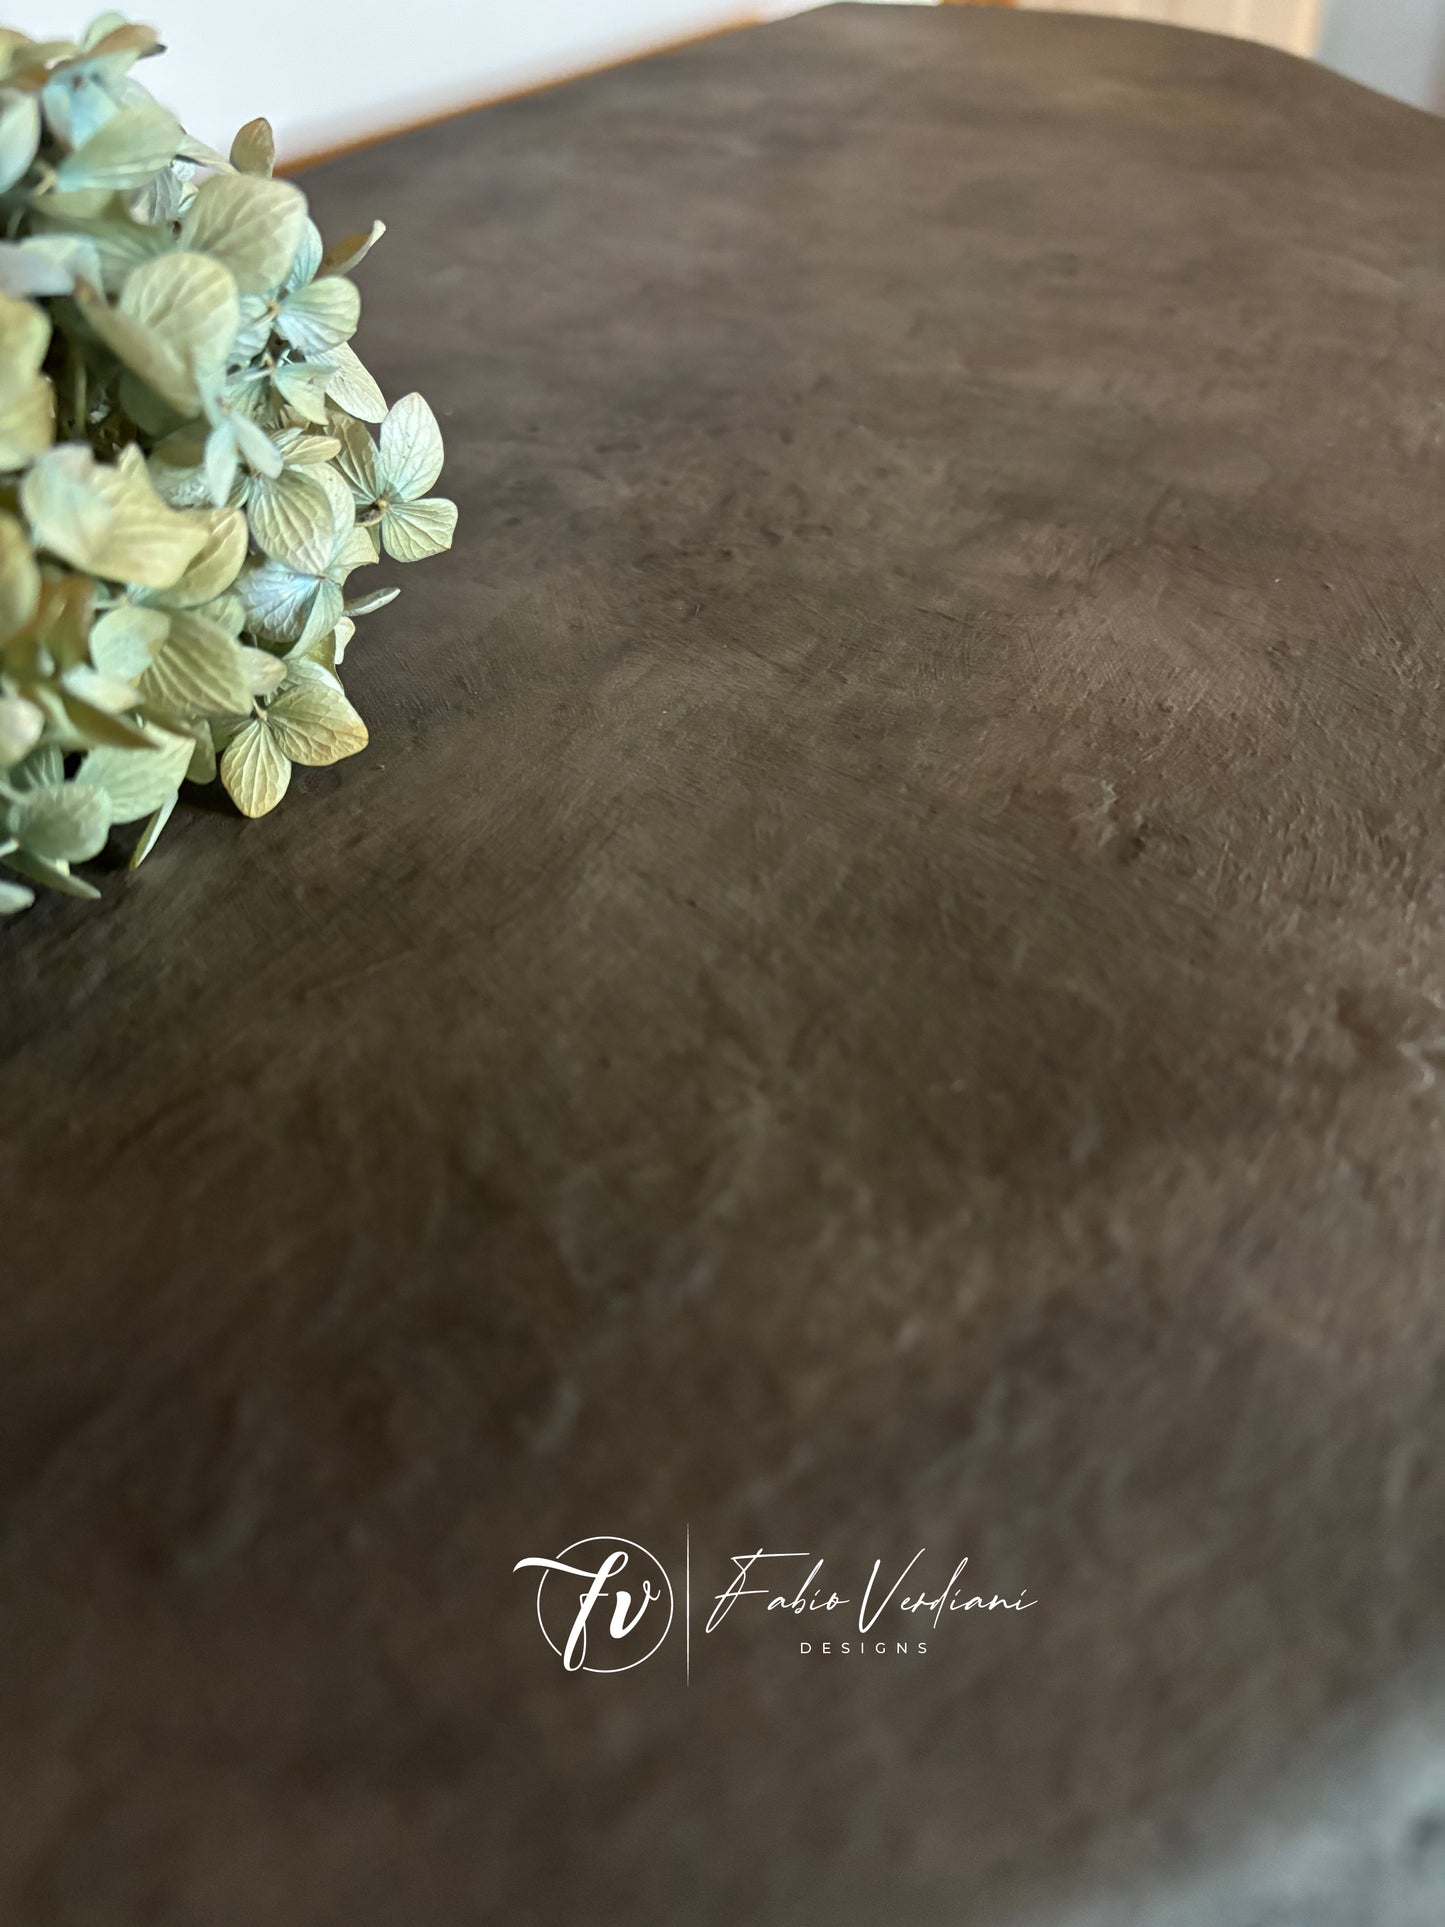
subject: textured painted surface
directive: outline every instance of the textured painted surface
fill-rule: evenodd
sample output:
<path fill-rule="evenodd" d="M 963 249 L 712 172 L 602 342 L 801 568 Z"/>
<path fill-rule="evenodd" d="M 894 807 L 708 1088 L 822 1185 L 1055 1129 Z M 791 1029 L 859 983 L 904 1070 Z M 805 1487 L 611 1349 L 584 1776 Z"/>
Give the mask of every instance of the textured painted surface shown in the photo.
<path fill-rule="evenodd" d="M 1445 971 L 1445 647 L 1439 501 L 1445 127 L 1265 49 L 1154 28 L 994 10 L 841 8 L 726 39 L 349 158 L 308 182 L 328 229 L 393 225 L 367 276 L 365 353 L 392 393 L 422 384 L 444 418 L 462 545 L 362 631 L 354 680 L 375 744 L 253 827 L 198 809 L 96 913 L 53 904 L 1 937 L 8 1237 L 0 1318 L 0 1913 L 24 1927 L 469 1927 L 470 1923 L 1118 1922 L 1426 1927 L 1444 1886 L 1441 1218 Z M 771 1627 L 612 1679 L 568 1678 L 541 1645 L 514 1559 L 612 1530 L 675 1554 L 686 1522 L 710 1554 L 797 1542 L 844 1559 L 954 1548 L 1037 1611 L 965 1625 L 914 1667 L 807 1664 Z"/>

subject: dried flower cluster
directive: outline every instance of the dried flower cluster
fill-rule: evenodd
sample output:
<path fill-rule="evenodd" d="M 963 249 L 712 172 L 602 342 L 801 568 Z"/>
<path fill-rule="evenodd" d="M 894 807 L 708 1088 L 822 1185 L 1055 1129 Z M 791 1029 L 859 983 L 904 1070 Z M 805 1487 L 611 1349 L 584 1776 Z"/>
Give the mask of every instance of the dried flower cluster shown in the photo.
<path fill-rule="evenodd" d="M 294 764 L 325 765 L 364 747 L 367 729 L 343 692 L 340 670 L 355 618 L 392 599 L 394 588 L 349 595 L 350 574 L 379 560 L 414 561 L 450 547 L 457 509 L 429 493 L 443 464 L 440 432 L 426 401 L 412 393 L 390 408 L 349 344 L 358 322 L 359 293 L 348 275 L 382 234 L 381 225 L 326 250 L 297 186 L 271 178 L 274 142 L 264 120 L 241 129 L 227 159 L 191 138 L 132 76 L 136 62 L 161 50 L 153 29 L 107 13 L 76 42 L 40 42 L 0 29 L 0 780 L 0 913 L 24 908 L 36 883 L 82 897 L 97 893 L 71 866 L 99 854 L 115 824 L 143 823 L 132 864 L 152 849 L 184 782 L 220 780 L 243 813 L 260 816 L 281 801 Z"/>

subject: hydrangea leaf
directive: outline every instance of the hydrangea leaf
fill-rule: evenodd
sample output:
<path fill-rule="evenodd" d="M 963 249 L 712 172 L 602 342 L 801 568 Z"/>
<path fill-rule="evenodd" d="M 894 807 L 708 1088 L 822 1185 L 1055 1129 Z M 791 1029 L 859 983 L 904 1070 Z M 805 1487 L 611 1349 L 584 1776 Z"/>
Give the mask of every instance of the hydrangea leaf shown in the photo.
<path fill-rule="evenodd" d="M 328 571 L 330 578 L 339 584 L 344 584 L 347 577 L 353 569 L 374 565 L 379 558 L 373 531 L 357 525 L 349 531 L 339 546 Z"/>
<path fill-rule="evenodd" d="M 178 157 L 209 169 L 228 170 L 230 165 L 227 159 L 207 143 L 192 134 L 185 134 L 177 151 Z"/>
<path fill-rule="evenodd" d="M 333 635 L 329 636 L 306 649 L 289 654 L 285 663 L 288 681 L 295 687 L 308 680 L 322 683 L 332 691 L 345 695 L 337 670 Z"/>
<path fill-rule="evenodd" d="M 162 51 L 155 29 L 148 26 L 130 22 L 119 10 L 106 10 L 93 19 L 80 38 L 81 50 L 93 56 L 112 56 L 120 52 L 128 52 L 133 59 Z"/>
<path fill-rule="evenodd" d="M 196 191 L 193 165 L 189 160 L 173 160 L 129 200 L 130 217 L 138 223 L 167 228 L 182 217 L 184 210 Z"/>
<path fill-rule="evenodd" d="M 30 753 L 23 764 L 10 771 L 8 781 L 11 788 L 18 792 L 32 790 L 48 784 L 59 784 L 64 778 L 64 758 L 59 746 L 52 742 L 44 742 Z"/>
<path fill-rule="evenodd" d="M 197 606 L 195 613 L 223 629 L 234 638 L 238 638 L 245 625 L 245 609 L 239 596 L 233 588 L 208 602 Z"/>

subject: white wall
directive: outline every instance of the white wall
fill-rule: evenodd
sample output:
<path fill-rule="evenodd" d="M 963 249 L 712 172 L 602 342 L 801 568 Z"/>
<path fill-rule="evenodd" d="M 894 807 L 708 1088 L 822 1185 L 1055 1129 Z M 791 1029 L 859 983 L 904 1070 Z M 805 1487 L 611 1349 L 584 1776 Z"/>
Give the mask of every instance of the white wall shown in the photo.
<path fill-rule="evenodd" d="M 1308 56 L 1316 47 L 1320 0 L 1019 0 L 1020 5 L 1037 9 L 1103 14 L 1146 20 L 1248 38 Z"/>
<path fill-rule="evenodd" d="M 620 58 L 736 20 L 746 11 L 746 0 L 130 0 L 126 11 L 157 26 L 168 52 L 141 65 L 137 75 L 198 135 L 224 150 L 237 126 L 262 113 L 274 123 L 283 155 L 294 158 L 364 135 Z M 100 0 L 8 0 L 4 21 L 40 39 L 77 31 L 106 3 Z"/>
<path fill-rule="evenodd" d="M 1324 63 L 1379 90 L 1418 105 L 1445 112 L 1445 0 L 1326 0 L 1319 56 Z"/>

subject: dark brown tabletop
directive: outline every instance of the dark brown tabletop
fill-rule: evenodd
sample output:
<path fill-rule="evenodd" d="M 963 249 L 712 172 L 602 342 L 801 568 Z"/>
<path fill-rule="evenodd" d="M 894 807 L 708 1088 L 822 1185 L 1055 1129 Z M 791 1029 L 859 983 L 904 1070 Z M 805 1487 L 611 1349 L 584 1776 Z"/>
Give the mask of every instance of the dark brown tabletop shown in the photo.
<path fill-rule="evenodd" d="M 840 7 L 650 60 L 354 154 L 305 180 L 327 231 L 390 225 L 363 277 L 363 351 L 391 396 L 420 386 L 439 410 L 462 525 L 451 557 L 413 571 L 347 658 L 373 743 L 255 824 L 198 806 L 95 908 L 50 901 L 0 935 L 6 1186 L 0 1340 L 0 1915 L 15 1927 L 882 1927 L 1435 1927 L 1445 1905 L 1445 1320 L 1445 452 L 1445 125 L 1266 49 L 1157 27 L 981 10 Z M 626 1674 L 567 1670 L 541 1637 L 532 1558 L 610 1534 L 654 1554 L 676 1592 L 668 1638 Z M 888 1652 L 841 1653 L 849 1626 L 744 1601 L 706 1632 L 735 1555 L 803 1554 L 842 1595 L 922 1550 L 931 1592 L 965 1556 L 969 1585 L 1032 1607 L 885 1620 Z"/>

